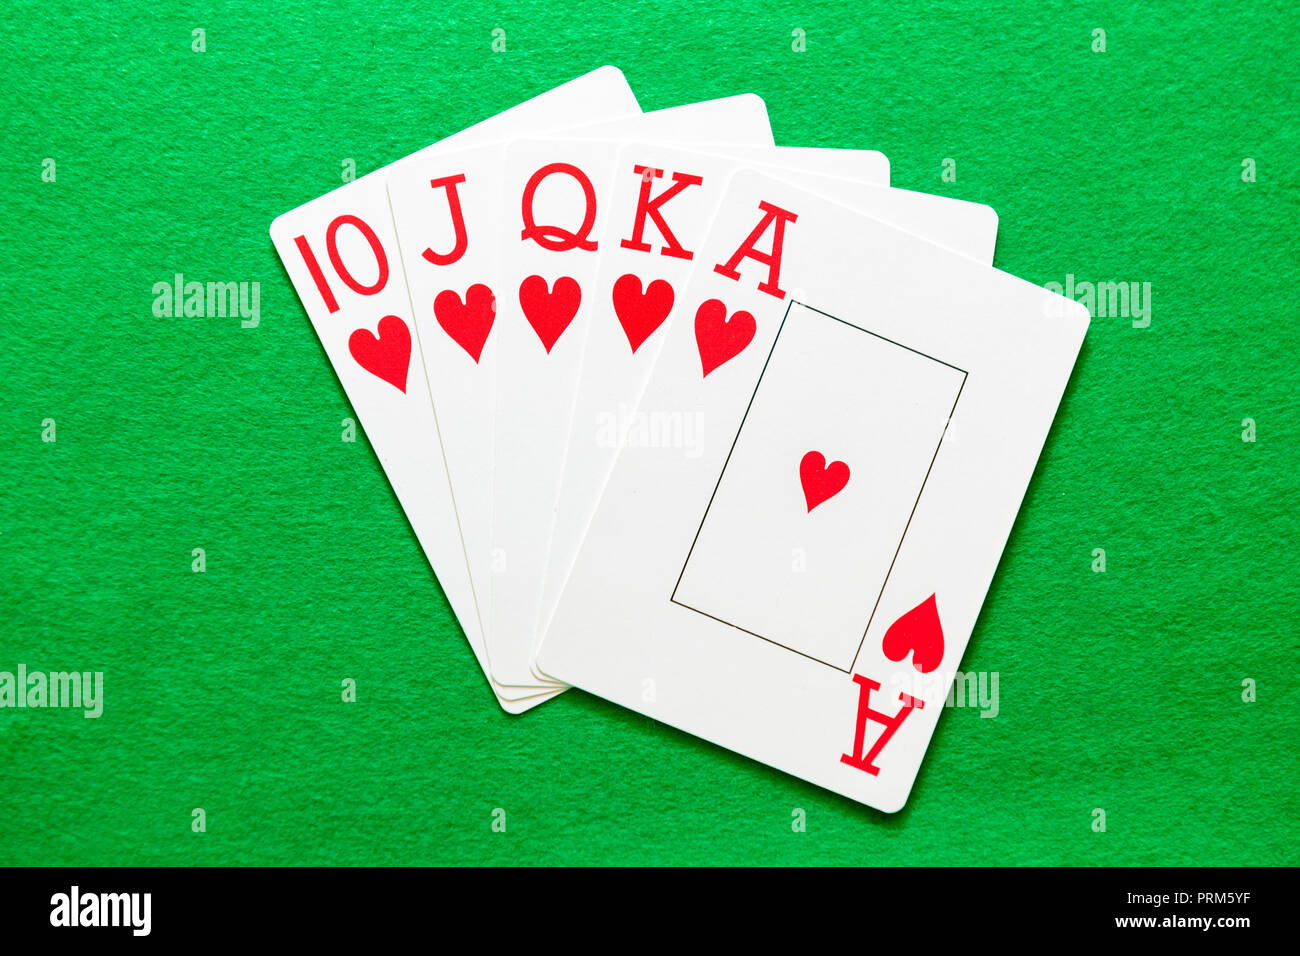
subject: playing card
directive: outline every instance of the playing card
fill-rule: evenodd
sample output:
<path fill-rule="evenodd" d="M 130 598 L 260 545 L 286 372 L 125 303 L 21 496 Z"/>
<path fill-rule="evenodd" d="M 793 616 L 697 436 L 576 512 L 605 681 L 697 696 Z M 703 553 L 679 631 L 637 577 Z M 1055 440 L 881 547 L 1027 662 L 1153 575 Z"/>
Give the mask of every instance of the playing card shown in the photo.
<path fill-rule="evenodd" d="M 542 605 L 541 624 L 548 622 L 618 449 L 626 444 L 677 442 L 689 447 L 696 437 L 689 421 L 655 423 L 634 411 L 677 306 L 681 292 L 731 176 L 739 169 L 757 167 L 990 265 L 997 231 L 997 215 L 989 206 L 876 185 L 889 168 L 882 154 L 841 150 L 754 148 L 701 153 L 654 143 L 626 144 L 619 158 L 597 289 L 612 292 L 593 304 L 582 374 L 571 416 L 563 480 L 560 485 Z M 860 169 L 860 181 L 842 178 Z"/>
<path fill-rule="evenodd" d="M 684 318 L 670 327 L 638 411 L 661 421 L 690 420 L 698 438 L 692 445 L 622 448 L 539 653 L 544 672 L 876 808 L 896 812 L 906 801 L 1088 326 L 1086 310 L 1022 280 L 768 176 L 742 171 L 734 178 L 681 298 Z"/>
<path fill-rule="evenodd" d="M 416 158 L 397 164 L 389 174 L 387 184 L 398 245 L 406 274 L 410 305 L 436 420 L 436 431 L 425 438 L 441 447 L 458 521 L 457 539 L 464 547 L 481 628 L 486 635 L 490 627 L 485 596 L 491 583 L 486 542 L 491 517 L 490 488 L 494 356 L 489 344 L 496 317 L 496 275 L 495 222 L 499 215 L 499 176 L 504 144 L 493 143 L 471 149 Z M 523 691 L 498 684 L 503 693 L 514 695 Z"/>
<path fill-rule="evenodd" d="M 601 128 L 606 139 L 520 139 L 508 146 L 500 193 L 508 207 L 502 211 L 495 347 L 496 394 L 493 434 L 491 573 L 486 639 L 494 679 L 510 685 L 536 679 L 532 667 L 554 505 L 558 492 L 572 399 L 576 388 L 591 304 L 606 294 L 593 285 L 604 250 L 600 242 L 619 146 L 607 139 L 617 134 L 671 141 L 771 145 L 771 131 L 761 99 L 750 94 L 640 116 Z"/>
<path fill-rule="evenodd" d="M 403 268 L 397 249 L 381 169 L 278 217 L 270 226 L 271 237 L 326 352 L 481 666 L 489 672 L 467 567 L 424 376 L 418 341 L 413 336 Z M 622 73 L 606 66 L 428 147 L 419 156 L 501 137 L 521 127 L 534 130 L 573 121 L 574 116 L 597 118 L 635 114 L 640 111 Z M 498 694 L 504 708 L 517 711 L 528 705 L 508 702 Z"/>

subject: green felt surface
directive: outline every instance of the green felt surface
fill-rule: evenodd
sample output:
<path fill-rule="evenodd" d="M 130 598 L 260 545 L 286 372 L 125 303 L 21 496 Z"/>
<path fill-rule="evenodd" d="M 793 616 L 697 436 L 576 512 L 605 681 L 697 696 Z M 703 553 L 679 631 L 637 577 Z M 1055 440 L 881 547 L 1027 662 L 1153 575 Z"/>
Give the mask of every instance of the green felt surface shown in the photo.
<path fill-rule="evenodd" d="M 0 467 L 0 669 L 104 670 L 105 714 L 95 721 L 68 710 L 0 710 L 0 864 L 445 863 L 1294 864 L 1297 810 L 1297 345 L 1297 20 L 1288 4 L 1093 3 L 1044 9 L 1006 1 L 946 5 L 692 4 L 670 12 L 603 3 L 365 4 L 344 12 L 304 3 L 92 7 L 20 0 L 0 23 L 4 91 Z M 364 173 L 606 61 L 621 66 L 646 110 L 751 90 L 765 97 L 779 144 L 883 149 L 897 185 L 991 203 L 1001 216 L 997 266 L 1040 284 L 1065 279 L 1151 282 L 1151 326 L 1097 316 L 965 659 L 965 670 L 999 673 L 999 716 L 955 708 L 944 715 L 908 807 L 890 818 L 577 691 L 516 719 L 499 711 L 367 443 L 339 440 L 349 406 L 266 235 L 272 217 L 338 185 L 345 157 Z M 192 279 L 260 282 L 262 320 L 154 317 L 152 286 L 178 272 Z M 356 679 L 359 701 L 341 703 L 340 681 Z M 207 811 L 207 833 L 191 832 L 193 808 Z M 193 28 L 206 29 L 207 52 L 191 52 Z M 206 549 L 206 573 L 190 571 L 194 547 Z M 957 182 L 941 181 L 943 159 L 956 159 Z M 491 831 L 493 809 L 506 809 L 507 832 Z M 792 29 L 806 30 L 807 51 L 792 52 Z M 792 832 L 793 809 L 806 810 L 807 832 Z M 1245 157 L 1257 161 L 1257 182 L 1242 182 Z M 1242 442 L 1242 419 L 1256 421 L 1257 441 Z M 496 27 L 506 29 L 507 51 L 490 50 Z M 1106 52 L 1092 52 L 1094 28 L 1106 30 Z M 1092 571 L 1094 548 L 1106 549 L 1106 572 Z M 43 159 L 56 160 L 56 181 L 42 182 Z"/>

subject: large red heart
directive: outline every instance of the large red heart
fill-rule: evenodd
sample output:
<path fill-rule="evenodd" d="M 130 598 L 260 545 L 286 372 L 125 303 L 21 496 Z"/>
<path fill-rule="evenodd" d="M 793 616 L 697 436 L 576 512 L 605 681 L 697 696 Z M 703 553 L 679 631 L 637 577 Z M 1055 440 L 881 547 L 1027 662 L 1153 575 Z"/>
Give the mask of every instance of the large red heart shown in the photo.
<path fill-rule="evenodd" d="M 548 354 L 575 316 L 581 301 L 581 290 L 577 280 L 566 276 L 557 279 L 551 289 L 540 275 L 531 275 L 524 279 L 519 288 L 519 301 L 526 318 L 540 339 Z"/>
<path fill-rule="evenodd" d="M 474 284 L 468 288 L 463 303 L 459 295 L 453 290 L 444 290 L 435 297 L 434 312 L 438 323 L 454 341 L 458 344 L 478 363 L 495 318 L 495 298 L 490 288 L 482 284 Z"/>
<path fill-rule="evenodd" d="M 817 451 L 808 451 L 801 460 L 799 470 L 800 478 L 809 514 L 817 506 L 837 494 L 846 486 L 850 476 L 850 469 L 844 461 L 835 461 L 827 465 L 824 455 Z"/>
<path fill-rule="evenodd" d="M 826 463 L 826 456 L 818 451 L 809 451 L 800 461 L 800 482 L 803 486 L 803 501 L 806 501 L 810 512 L 827 499 L 837 496 L 849 482 L 849 466 L 843 462 Z"/>
<path fill-rule="evenodd" d="M 395 386 L 404 393 L 409 365 L 411 349 L 411 338 L 408 326 L 400 317 L 386 314 L 378 323 L 378 337 L 366 329 L 359 329 L 351 333 L 348 342 L 349 352 L 362 368 Z"/>
<path fill-rule="evenodd" d="M 639 277 L 630 273 L 622 276 L 615 282 L 612 292 L 612 299 L 616 315 L 625 332 L 633 353 L 665 320 L 672 307 L 674 299 L 674 290 L 668 282 L 661 279 L 653 280 L 644 291 Z"/>
<path fill-rule="evenodd" d="M 695 330 L 704 376 L 742 352 L 754 338 L 757 323 L 748 311 L 739 310 L 729 317 L 725 304 L 717 299 L 708 299 L 697 308 Z"/>
<path fill-rule="evenodd" d="M 903 660 L 911 651 L 913 667 L 922 674 L 934 671 L 942 661 L 944 652 L 944 640 L 942 628 L 937 611 L 936 596 L 933 594 L 921 604 L 899 617 L 887 630 L 882 641 L 882 651 L 889 660 L 897 662 Z"/>

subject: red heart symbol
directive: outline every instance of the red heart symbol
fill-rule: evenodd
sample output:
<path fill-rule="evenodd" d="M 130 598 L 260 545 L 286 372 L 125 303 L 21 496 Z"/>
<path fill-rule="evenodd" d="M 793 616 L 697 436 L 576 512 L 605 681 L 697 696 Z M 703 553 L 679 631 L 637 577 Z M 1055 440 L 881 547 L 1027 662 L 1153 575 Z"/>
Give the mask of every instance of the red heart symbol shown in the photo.
<path fill-rule="evenodd" d="M 633 353 L 665 320 L 674 304 L 674 290 L 666 280 L 653 280 L 643 292 L 641 279 L 633 274 L 625 274 L 615 282 L 612 293 L 613 304 L 617 317 L 625 332 Z"/>
<path fill-rule="evenodd" d="M 698 307 L 695 320 L 695 330 L 704 376 L 740 353 L 752 340 L 756 331 L 756 322 L 748 311 L 737 311 L 729 317 L 725 304 L 717 299 L 709 299 Z"/>
<path fill-rule="evenodd" d="M 349 352 L 362 368 L 395 386 L 404 393 L 411 352 L 411 338 L 408 326 L 401 318 L 387 314 L 378 323 L 378 337 L 366 329 L 359 329 L 350 334 L 348 344 Z"/>
<path fill-rule="evenodd" d="M 800 478 L 809 514 L 819 504 L 836 495 L 846 486 L 850 476 L 850 469 L 844 461 L 835 461 L 827 465 L 824 455 L 816 451 L 810 451 L 802 457 L 799 469 Z"/>
<path fill-rule="evenodd" d="M 899 617 L 887 630 L 882 641 L 882 651 L 890 661 L 902 661 L 911 651 L 913 667 L 921 673 L 927 673 L 936 669 L 942 661 L 944 650 L 944 640 L 942 628 L 937 611 L 936 597 L 933 593 L 926 601 Z"/>
<path fill-rule="evenodd" d="M 575 316 L 581 301 L 581 291 L 578 282 L 570 277 L 560 277 L 555 281 L 553 289 L 548 289 L 546 281 L 540 275 L 531 275 L 521 282 L 519 290 L 519 300 L 526 318 L 540 339 L 548 354 Z"/>
<path fill-rule="evenodd" d="M 444 290 L 435 297 L 434 312 L 439 324 L 455 342 L 459 345 L 478 363 L 495 318 L 495 298 L 490 288 L 482 284 L 474 284 L 467 289 L 463 304 L 459 295 L 453 290 Z"/>

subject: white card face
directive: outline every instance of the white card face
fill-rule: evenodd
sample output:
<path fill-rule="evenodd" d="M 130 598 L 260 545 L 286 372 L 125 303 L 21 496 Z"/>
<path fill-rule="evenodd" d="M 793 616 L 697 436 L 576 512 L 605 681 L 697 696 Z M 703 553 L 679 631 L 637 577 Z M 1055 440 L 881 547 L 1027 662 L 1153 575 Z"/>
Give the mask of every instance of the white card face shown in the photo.
<path fill-rule="evenodd" d="M 649 416 L 684 417 L 698 430 L 693 447 L 626 447 L 620 454 L 539 653 L 544 672 L 878 809 L 896 812 L 908 797 L 1089 322 L 1086 310 L 1028 283 L 771 177 L 743 171 L 735 176 L 681 299 L 688 320 L 672 324 L 638 410 Z"/>
<path fill-rule="evenodd" d="M 355 411 L 481 665 L 488 672 L 483 640 L 423 370 L 420 344 L 413 331 L 403 267 L 398 250 L 381 169 L 279 217 L 271 224 L 271 238 Z M 419 157 L 505 136 L 523 125 L 532 130 L 573 122 L 575 115 L 592 118 L 626 116 L 640 111 L 620 71 L 606 66 L 420 151 Z M 523 709 L 509 704 L 494 686 L 506 709 Z"/>
<path fill-rule="evenodd" d="M 473 149 L 434 155 L 398 164 L 388 176 L 388 192 L 410 296 L 410 308 L 418 335 L 441 446 L 483 633 L 491 630 L 489 594 L 492 581 L 490 551 L 493 402 L 496 361 L 497 263 L 498 222 L 505 213 L 499 192 L 505 144 L 493 143 Z"/>
<path fill-rule="evenodd" d="M 674 602 L 845 672 L 851 671 L 879 592 L 863 582 L 884 583 L 966 377 L 963 370 L 800 304 L 791 303 L 671 597 Z M 772 468 L 772 462 L 800 462 L 800 468 Z"/>
<path fill-rule="evenodd" d="M 593 303 L 609 294 L 595 285 L 603 249 L 600 241 L 619 148 L 616 142 L 585 139 L 520 140 L 508 146 L 501 191 L 511 205 L 502 216 L 500 287 L 498 315 L 491 556 L 493 569 L 487 637 L 488 655 L 495 679 L 508 685 L 536 679 L 531 664 L 538 637 L 543 581 L 571 411 Z M 651 136 L 716 143 L 771 144 L 771 132 L 761 98 L 747 95 L 648 114 L 601 129 L 601 135 Z"/>
<path fill-rule="evenodd" d="M 625 290 L 623 296 L 594 302 L 582 372 L 570 422 L 565 469 L 557 504 L 543 599 L 543 623 L 548 622 L 619 448 L 626 444 L 676 442 L 689 446 L 697 437 L 690 421 L 678 418 L 656 422 L 633 412 L 664 339 L 679 309 L 675 307 L 732 175 L 741 169 L 758 167 L 985 263 L 991 263 L 997 230 L 997 214 L 988 206 L 875 185 L 873 178 L 888 174 L 888 163 L 881 154 L 782 148 L 712 150 L 705 154 L 653 143 L 626 144 L 618 162 L 597 288 Z M 859 165 L 866 182 L 846 179 Z"/>

